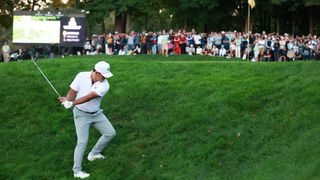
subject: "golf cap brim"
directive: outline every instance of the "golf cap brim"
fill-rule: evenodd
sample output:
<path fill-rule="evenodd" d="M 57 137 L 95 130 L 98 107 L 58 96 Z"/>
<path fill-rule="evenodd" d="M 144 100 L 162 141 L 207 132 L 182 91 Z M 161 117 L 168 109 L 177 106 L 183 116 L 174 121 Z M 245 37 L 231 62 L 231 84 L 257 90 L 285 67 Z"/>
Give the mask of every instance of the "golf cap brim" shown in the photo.
<path fill-rule="evenodd" d="M 109 78 L 113 76 L 113 74 L 111 72 L 103 74 L 100 72 L 102 76 L 106 77 L 104 78 Z"/>

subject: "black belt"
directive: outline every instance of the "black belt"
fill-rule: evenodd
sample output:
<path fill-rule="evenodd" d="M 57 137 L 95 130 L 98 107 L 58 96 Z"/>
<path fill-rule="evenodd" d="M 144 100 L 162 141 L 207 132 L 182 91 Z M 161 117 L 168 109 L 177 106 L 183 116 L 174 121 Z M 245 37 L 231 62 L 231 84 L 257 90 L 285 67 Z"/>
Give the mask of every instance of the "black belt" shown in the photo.
<path fill-rule="evenodd" d="M 80 109 L 76 107 L 79 111 L 90 114 L 94 114 L 98 112 L 99 111 L 91 112 L 87 112 Z"/>

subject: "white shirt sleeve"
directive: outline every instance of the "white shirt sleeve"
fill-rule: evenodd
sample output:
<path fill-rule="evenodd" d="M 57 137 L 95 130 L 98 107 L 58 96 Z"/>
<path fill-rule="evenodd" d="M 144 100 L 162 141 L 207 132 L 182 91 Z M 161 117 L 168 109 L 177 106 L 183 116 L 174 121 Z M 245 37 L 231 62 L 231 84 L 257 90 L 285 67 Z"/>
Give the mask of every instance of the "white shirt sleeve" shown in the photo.
<path fill-rule="evenodd" d="M 95 86 L 93 90 L 100 96 L 102 97 L 108 92 L 109 88 L 109 83 L 106 81 L 102 83 L 99 83 L 96 87 Z"/>
<path fill-rule="evenodd" d="M 78 92 L 79 90 L 81 77 L 81 73 L 78 73 L 77 75 L 70 85 L 70 88 Z"/>

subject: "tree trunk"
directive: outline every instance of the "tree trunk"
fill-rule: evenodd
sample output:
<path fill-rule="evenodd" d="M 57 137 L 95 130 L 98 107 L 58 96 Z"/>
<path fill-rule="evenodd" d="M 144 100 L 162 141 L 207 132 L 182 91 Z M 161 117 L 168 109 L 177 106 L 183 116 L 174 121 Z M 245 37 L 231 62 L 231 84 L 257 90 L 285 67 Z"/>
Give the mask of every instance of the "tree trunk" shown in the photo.
<path fill-rule="evenodd" d="M 131 29 L 130 24 L 131 21 L 130 20 L 130 15 L 126 15 L 126 30 L 127 32 L 125 33 L 129 33 L 130 31 L 130 27 Z"/>
<path fill-rule="evenodd" d="M 204 31 L 202 32 L 209 33 L 208 30 L 208 24 L 206 22 L 204 25 Z"/>
<path fill-rule="evenodd" d="M 102 18 L 101 23 L 101 29 L 102 33 L 105 33 L 105 27 L 104 18 Z"/>
<path fill-rule="evenodd" d="M 296 14 L 293 15 L 292 29 L 292 34 L 294 37 L 295 31 L 295 24 L 296 18 Z"/>
<path fill-rule="evenodd" d="M 309 33 L 313 34 L 313 23 L 312 10 L 312 6 L 310 6 L 309 9 Z"/>
<path fill-rule="evenodd" d="M 125 13 L 121 13 L 121 14 L 115 16 L 115 30 L 122 33 L 126 32 L 126 15 Z"/>
<path fill-rule="evenodd" d="M 279 34 L 280 28 L 280 23 L 279 14 L 277 14 L 276 21 L 276 34 L 280 35 Z"/>
<path fill-rule="evenodd" d="M 145 17 L 145 30 L 148 31 L 148 14 L 146 14 Z"/>

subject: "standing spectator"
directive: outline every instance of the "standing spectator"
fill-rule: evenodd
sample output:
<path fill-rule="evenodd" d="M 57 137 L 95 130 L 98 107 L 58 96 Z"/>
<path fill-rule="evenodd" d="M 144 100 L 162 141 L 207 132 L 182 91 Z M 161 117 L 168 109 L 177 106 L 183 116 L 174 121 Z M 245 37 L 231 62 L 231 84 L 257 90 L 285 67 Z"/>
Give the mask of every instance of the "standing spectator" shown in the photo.
<path fill-rule="evenodd" d="M 141 35 L 139 33 L 135 33 L 134 40 L 134 45 L 136 50 L 137 45 L 139 48 L 140 50 L 141 44 L 140 46 L 141 42 Z"/>
<path fill-rule="evenodd" d="M 128 47 L 128 51 L 135 49 L 134 48 L 134 31 L 133 31 L 129 34 L 127 42 Z"/>
<path fill-rule="evenodd" d="M 280 45 L 280 61 L 285 61 L 286 60 L 285 56 L 286 58 L 286 41 L 283 36 L 282 38 L 281 36 L 281 40 L 279 41 Z"/>
<path fill-rule="evenodd" d="M 304 45 L 303 52 L 303 59 L 306 60 L 310 60 L 310 55 L 311 53 L 310 52 L 309 43 L 307 43 Z"/>
<path fill-rule="evenodd" d="M 120 34 L 119 37 L 119 50 L 122 49 L 128 49 L 125 47 L 127 43 L 126 40 L 126 34 Z"/>
<path fill-rule="evenodd" d="M 219 50 L 221 48 L 222 38 L 221 34 L 219 32 L 217 35 L 217 32 L 214 36 L 214 44 Z"/>
<path fill-rule="evenodd" d="M 153 37 L 152 32 L 148 32 L 150 33 L 145 33 L 147 34 L 146 39 L 146 44 L 147 54 L 150 55 L 152 51 L 152 39 L 151 41 L 152 37 Z"/>
<path fill-rule="evenodd" d="M 152 35 L 151 39 L 152 49 L 152 53 L 154 56 L 157 52 L 157 34 L 154 32 Z"/>
<path fill-rule="evenodd" d="M 272 49 L 272 42 L 270 37 L 267 37 L 266 43 L 265 46 L 266 50 L 270 49 L 268 50 Z"/>
<path fill-rule="evenodd" d="M 233 38 L 232 37 L 229 50 L 230 54 L 230 57 L 234 57 L 235 56 L 236 44 L 236 40 L 237 39 Z"/>
<path fill-rule="evenodd" d="M 258 60 L 259 62 L 262 58 L 263 59 L 265 48 L 266 40 L 265 42 L 265 38 L 263 35 L 261 38 L 260 36 L 258 40 L 259 52 Z"/>
<path fill-rule="evenodd" d="M 120 38 L 118 32 L 116 31 L 114 36 L 112 37 L 114 37 L 113 42 L 113 54 L 117 55 L 120 49 Z"/>
<path fill-rule="evenodd" d="M 108 51 L 107 49 L 106 54 L 111 55 L 113 54 L 113 37 L 111 33 L 109 33 L 107 39 L 107 43 Z"/>
<path fill-rule="evenodd" d="M 227 51 L 229 50 L 230 43 L 229 38 L 224 34 L 226 33 L 222 32 L 222 44 Z"/>
<path fill-rule="evenodd" d="M 186 47 L 187 39 L 184 33 L 181 33 L 180 42 L 181 53 L 184 54 L 186 54 Z"/>
<path fill-rule="evenodd" d="M 97 35 L 93 35 L 91 41 L 92 50 L 94 53 L 97 49 L 98 41 L 98 36 Z"/>
<path fill-rule="evenodd" d="M 157 43 L 157 49 L 159 54 L 162 54 L 162 37 L 163 39 L 162 32 L 160 31 L 158 32 Z"/>
<path fill-rule="evenodd" d="M 212 31 L 207 39 L 207 47 L 206 45 L 207 49 L 211 50 L 214 42 L 213 32 Z"/>
<path fill-rule="evenodd" d="M 4 61 L 3 60 L 2 50 L 1 52 L 0 50 L 0 62 Z"/>
<path fill-rule="evenodd" d="M 259 46 L 259 39 L 258 39 L 254 41 L 254 56 L 252 60 L 254 62 L 259 61 L 259 51 L 260 53 L 259 49 L 260 51 Z"/>
<path fill-rule="evenodd" d="M 169 34 L 164 30 L 163 29 L 162 38 L 162 55 L 165 55 L 167 58 L 168 54 L 168 49 L 169 51 L 168 47 L 169 39 Z"/>
<path fill-rule="evenodd" d="M 101 51 L 99 52 L 103 53 L 106 53 L 106 45 L 105 47 L 106 42 L 105 33 L 102 33 L 104 34 L 100 36 L 99 42 L 101 46 Z"/>
<path fill-rule="evenodd" d="M 148 33 L 143 33 L 141 37 L 141 54 L 146 54 L 147 52 L 147 47 L 146 42 L 147 44 L 147 39 Z"/>
<path fill-rule="evenodd" d="M 10 46 L 6 43 L 8 42 L 4 42 L 4 45 L 2 47 L 2 51 L 4 62 L 9 62 L 10 60 Z"/>
<path fill-rule="evenodd" d="M 249 51 L 248 52 L 249 48 L 248 50 L 249 46 L 249 40 L 246 34 L 244 34 L 241 39 L 241 47 L 242 59 L 245 60 L 248 58 L 249 59 L 250 59 L 249 57 L 249 53 L 248 55 Z"/>
<path fill-rule="evenodd" d="M 241 37 L 237 34 L 235 38 L 235 46 L 236 44 L 235 50 L 235 54 L 237 58 L 241 58 L 241 45 L 242 41 L 241 43 Z"/>
<path fill-rule="evenodd" d="M 200 34 L 196 33 L 193 37 L 195 45 L 195 48 L 201 47 L 201 38 Z"/>
<path fill-rule="evenodd" d="M 176 55 L 182 54 L 181 53 L 180 42 L 180 36 L 177 34 L 175 34 L 174 39 L 174 51 Z"/>
<path fill-rule="evenodd" d="M 194 47 L 194 41 L 193 34 L 191 33 L 189 33 L 187 37 L 188 44 L 190 47 L 191 43 Z"/>
<path fill-rule="evenodd" d="M 280 53 L 280 47 L 279 38 L 278 37 L 272 40 L 275 41 L 273 43 L 274 61 L 279 61 Z"/>

